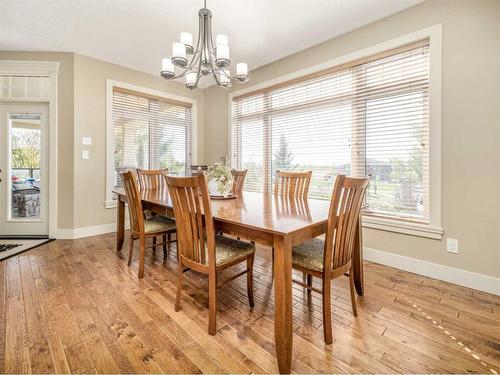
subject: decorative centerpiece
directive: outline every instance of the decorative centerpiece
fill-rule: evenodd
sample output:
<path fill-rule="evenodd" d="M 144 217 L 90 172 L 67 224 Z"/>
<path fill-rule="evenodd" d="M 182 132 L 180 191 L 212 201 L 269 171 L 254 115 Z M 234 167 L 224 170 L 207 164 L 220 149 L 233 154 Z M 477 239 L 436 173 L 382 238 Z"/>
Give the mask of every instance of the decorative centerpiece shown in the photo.
<path fill-rule="evenodd" d="M 205 173 L 207 178 L 208 189 L 211 196 L 215 197 L 219 197 L 228 198 L 231 192 L 233 184 L 233 177 L 230 168 L 225 161 L 224 163 L 216 163 L 208 167 Z"/>

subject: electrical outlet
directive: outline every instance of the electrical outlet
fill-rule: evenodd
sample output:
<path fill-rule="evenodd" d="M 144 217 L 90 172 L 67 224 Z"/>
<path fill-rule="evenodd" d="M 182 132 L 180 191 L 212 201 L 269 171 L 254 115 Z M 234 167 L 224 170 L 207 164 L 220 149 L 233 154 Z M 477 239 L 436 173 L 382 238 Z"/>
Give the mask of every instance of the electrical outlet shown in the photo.
<path fill-rule="evenodd" d="M 82 158 L 83 160 L 87 160 L 90 159 L 90 155 L 89 150 L 82 150 Z"/>
<path fill-rule="evenodd" d="M 447 251 L 451 253 L 458 254 L 459 250 L 459 248 L 458 239 L 448 238 L 447 239 Z"/>

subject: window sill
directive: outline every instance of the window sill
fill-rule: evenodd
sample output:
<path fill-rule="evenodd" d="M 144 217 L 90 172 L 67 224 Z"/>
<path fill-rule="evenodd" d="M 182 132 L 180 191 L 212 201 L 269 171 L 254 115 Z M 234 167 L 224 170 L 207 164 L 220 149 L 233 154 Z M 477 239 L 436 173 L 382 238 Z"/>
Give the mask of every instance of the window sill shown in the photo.
<path fill-rule="evenodd" d="M 105 201 L 105 203 L 104 204 L 106 209 L 112 209 L 117 207 L 117 200 L 113 200 L 109 201 Z"/>
<path fill-rule="evenodd" d="M 433 226 L 424 224 L 419 224 L 375 217 L 363 216 L 362 221 L 363 227 L 368 228 L 381 230 L 403 234 L 439 240 L 441 240 L 443 233 L 443 228 Z"/>

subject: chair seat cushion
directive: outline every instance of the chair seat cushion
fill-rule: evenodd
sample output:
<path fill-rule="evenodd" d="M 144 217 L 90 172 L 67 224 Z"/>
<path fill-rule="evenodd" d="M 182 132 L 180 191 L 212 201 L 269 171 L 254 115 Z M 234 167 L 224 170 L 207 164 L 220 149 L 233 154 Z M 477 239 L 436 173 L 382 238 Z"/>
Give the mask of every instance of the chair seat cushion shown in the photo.
<path fill-rule="evenodd" d="M 163 216 L 155 215 L 150 219 L 144 220 L 144 225 L 145 233 L 148 234 L 158 233 L 172 231 L 176 230 L 175 220 Z"/>
<path fill-rule="evenodd" d="M 314 238 L 298 245 L 293 247 L 292 254 L 292 262 L 293 266 L 300 266 L 300 267 L 322 272 L 324 267 L 323 265 L 324 241 L 318 238 Z"/>
<path fill-rule="evenodd" d="M 255 252 L 255 245 L 253 244 L 226 237 L 219 235 L 215 235 L 216 259 L 216 266 L 222 266 L 235 260 L 240 259 L 244 259 L 249 255 Z"/>

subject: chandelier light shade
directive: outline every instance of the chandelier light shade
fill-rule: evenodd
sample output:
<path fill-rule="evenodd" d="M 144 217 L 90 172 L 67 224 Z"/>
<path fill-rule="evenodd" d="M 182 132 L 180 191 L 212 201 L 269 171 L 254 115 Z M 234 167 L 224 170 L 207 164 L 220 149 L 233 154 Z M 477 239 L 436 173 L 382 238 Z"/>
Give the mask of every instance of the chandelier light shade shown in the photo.
<path fill-rule="evenodd" d="M 165 78 L 174 78 L 175 75 L 174 70 L 174 65 L 171 58 L 164 58 L 162 61 L 162 76 Z"/>
<path fill-rule="evenodd" d="M 223 34 L 218 34 L 216 38 L 216 44 L 217 46 L 222 45 L 228 46 L 228 38 L 227 36 Z"/>
<path fill-rule="evenodd" d="M 190 88 L 194 88 L 197 83 L 197 74 L 194 72 L 187 72 L 185 76 L 186 83 L 186 87 Z"/>
<path fill-rule="evenodd" d="M 172 48 L 172 62 L 176 65 L 182 67 L 186 67 L 188 62 L 186 56 L 186 48 L 184 44 L 179 42 L 174 42 Z"/>
<path fill-rule="evenodd" d="M 196 47 L 194 47 L 192 34 L 188 32 L 181 32 L 180 37 L 180 42 L 173 43 L 172 48 L 172 57 L 164 58 L 162 62 L 161 76 L 166 79 L 174 79 L 185 77 L 185 83 L 186 87 L 192 89 L 196 88 L 201 77 L 206 76 L 211 76 L 218 85 L 226 88 L 230 87 L 233 79 L 229 69 L 231 63 L 230 56 L 230 52 L 227 35 L 221 34 L 217 35 L 215 41 L 215 47 L 212 33 L 211 22 L 212 14 L 210 10 L 206 8 L 206 0 L 204 7 L 198 11 L 199 19 L 199 29 Z M 236 66 L 236 73 L 233 78 L 243 83 L 248 81 L 248 67 L 246 63 L 238 63 Z"/>
<path fill-rule="evenodd" d="M 231 85 L 231 80 L 229 70 L 225 69 L 224 69 L 220 71 L 220 84 L 225 87 L 230 87 Z"/>
<path fill-rule="evenodd" d="M 246 63 L 238 63 L 236 67 L 236 72 L 237 70 L 236 77 L 237 79 L 242 82 L 246 82 L 248 79 L 248 67 Z"/>
<path fill-rule="evenodd" d="M 186 51 L 186 52 L 191 54 L 194 52 L 193 43 L 193 38 L 191 33 L 185 32 L 181 32 L 180 37 L 181 43 L 185 45 Z"/>

